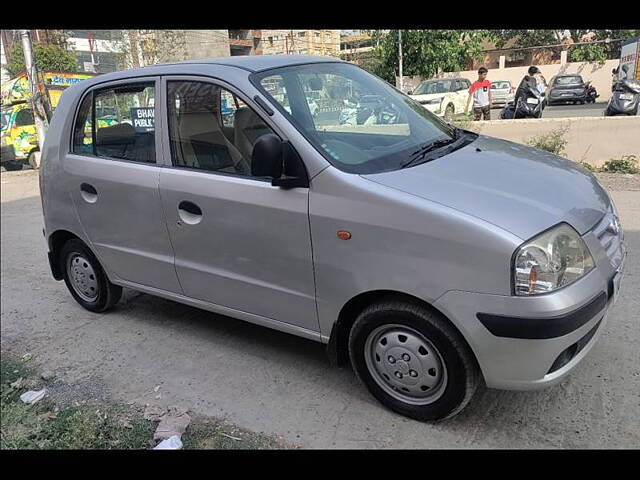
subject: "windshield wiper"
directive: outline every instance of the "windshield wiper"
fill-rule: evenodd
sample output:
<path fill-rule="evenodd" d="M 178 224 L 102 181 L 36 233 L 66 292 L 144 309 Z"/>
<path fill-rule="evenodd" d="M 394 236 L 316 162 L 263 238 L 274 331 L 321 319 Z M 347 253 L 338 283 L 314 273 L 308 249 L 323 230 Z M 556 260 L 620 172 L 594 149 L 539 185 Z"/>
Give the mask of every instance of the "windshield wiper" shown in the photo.
<path fill-rule="evenodd" d="M 454 138 L 450 138 L 438 140 L 429 143 L 423 146 L 419 149 L 411 154 L 411 159 L 407 162 L 401 165 L 401 169 L 409 166 L 423 159 L 426 155 L 428 153 L 434 150 L 451 144 L 458 140 L 456 134 Z"/>

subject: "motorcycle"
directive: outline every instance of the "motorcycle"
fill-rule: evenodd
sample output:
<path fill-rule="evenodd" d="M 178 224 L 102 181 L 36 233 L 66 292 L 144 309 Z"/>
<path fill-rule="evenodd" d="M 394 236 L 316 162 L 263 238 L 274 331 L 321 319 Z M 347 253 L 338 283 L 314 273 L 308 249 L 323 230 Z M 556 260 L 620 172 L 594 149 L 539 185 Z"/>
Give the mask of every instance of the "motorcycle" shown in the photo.
<path fill-rule="evenodd" d="M 631 79 L 623 78 L 615 83 L 613 89 L 613 93 L 609 101 L 605 110 L 605 116 L 613 116 L 622 114 L 631 115 L 637 115 L 640 102 L 640 82 Z"/>
<path fill-rule="evenodd" d="M 597 98 L 600 96 L 597 92 L 595 87 L 590 83 L 592 82 L 586 82 L 585 87 L 585 99 L 586 103 L 595 103 Z"/>
<path fill-rule="evenodd" d="M 544 97 L 539 90 L 529 87 L 526 93 L 526 98 L 518 97 L 516 102 L 509 102 L 501 112 L 500 119 L 541 118 L 546 102 Z"/>
<path fill-rule="evenodd" d="M 366 97 L 364 99 L 356 103 L 350 101 L 346 99 L 344 100 L 345 108 L 342 109 L 339 115 L 339 124 L 344 125 L 360 125 L 383 124 L 392 124 L 397 123 L 397 113 L 391 109 L 385 108 L 383 104 L 376 99 L 370 99 Z"/>

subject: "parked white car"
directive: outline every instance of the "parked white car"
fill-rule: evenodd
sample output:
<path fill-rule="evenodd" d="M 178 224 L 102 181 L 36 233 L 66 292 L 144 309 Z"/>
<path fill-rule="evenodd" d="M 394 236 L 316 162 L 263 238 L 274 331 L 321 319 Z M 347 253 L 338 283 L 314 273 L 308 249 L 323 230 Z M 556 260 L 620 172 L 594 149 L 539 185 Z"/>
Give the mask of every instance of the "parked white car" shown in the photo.
<path fill-rule="evenodd" d="M 409 96 L 419 102 L 427 109 L 433 113 L 449 121 L 456 115 L 464 113 L 470 86 L 469 80 L 462 78 L 453 78 L 451 79 L 427 80 L 422 82 L 414 91 L 408 91 Z"/>

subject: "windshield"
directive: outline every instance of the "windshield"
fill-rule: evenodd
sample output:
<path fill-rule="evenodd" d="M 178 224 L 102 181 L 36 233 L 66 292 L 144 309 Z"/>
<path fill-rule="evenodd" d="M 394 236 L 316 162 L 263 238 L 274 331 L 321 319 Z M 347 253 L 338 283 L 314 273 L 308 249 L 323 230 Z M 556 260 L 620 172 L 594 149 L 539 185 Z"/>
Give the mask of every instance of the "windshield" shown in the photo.
<path fill-rule="evenodd" d="M 497 82 L 492 82 L 491 88 L 494 89 L 508 89 L 512 87 L 508 81 L 495 81 Z"/>
<path fill-rule="evenodd" d="M 1 110 L 1 128 L 3 132 L 7 127 L 9 123 L 11 114 L 11 109 L 3 109 L 5 110 Z"/>
<path fill-rule="evenodd" d="M 352 173 L 375 173 L 402 168 L 418 148 L 438 140 L 453 140 L 455 136 L 454 128 L 445 123 L 414 100 L 400 92 L 384 81 L 351 64 L 335 63 L 316 63 L 273 69 L 251 75 L 251 80 L 331 164 L 344 171 Z M 315 92 L 315 107 L 311 108 L 307 99 L 310 92 Z"/>
<path fill-rule="evenodd" d="M 444 93 L 448 93 L 451 89 L 452 80 L 442 80 L 440 81 L 426 81 L 421 83 L 416 89 L 413 93 L 413 95 L 433 94 Z"/>
<path fill-rule="evenodd" d="M 582 83 L 582 78 L 579 76 L 568 76 L 566 77 L 558 77 L 556 80 L 556 84 L 559 85 L 580 84 Z"/>

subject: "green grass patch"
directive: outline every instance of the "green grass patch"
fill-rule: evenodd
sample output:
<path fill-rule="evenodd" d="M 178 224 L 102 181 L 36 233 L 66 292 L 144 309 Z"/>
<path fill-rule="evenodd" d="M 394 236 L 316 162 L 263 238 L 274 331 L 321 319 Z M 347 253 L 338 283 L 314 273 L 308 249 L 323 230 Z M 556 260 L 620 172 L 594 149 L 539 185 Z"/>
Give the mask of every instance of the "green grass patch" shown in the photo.
<path fill-rule="evenodd" d="M 157 423 L 144 419 L 141 411 L 132 406 L 113 403 L 84 404 L 77 406 L 57 406 L 48 396 L 33 405 L 27 405 L 20 400 L 19 396 L 35 384 L 37 390 L 47 385 L 28 364 L 30 356 L 21 357 L 13 354 L 2 352 L 0 356 L 0 449 L 150 449 L 157 443 L 152 440 Z M 288 448 L 283 441 L 273 436 L 252 432 L 225 421 L 209 418 L 198 418 L 193 420 L 182 437 L 183 449 L 273 449 Z M 14 385 L 20 379 L 28 385 Z"/>
<path fill-rule="evenodd" d="M 149 441 L 153 436 L 154 424 L 142 418 L 141 413 L 132 407 L 115 404 L 89 404 L 59 408 L 47 397 L 33 405 L 24 404 L 18 397 L 29 389 L 25 387 L 14 388 L 11 384 L 21 378 L 25 381 L 33 380 L 37 378 L 31 368 L 19 357 L 3 352 L 0 357 L 1 387 L 0 410 L 0 449 L 145 449 L 150 447 Z M 39 380 L 37 389 L 43 388 L 44 382 Z"/>
<path fill-rule="evenodd" d="M 182 437 L 183 445 L 185 449 L 278 449 L 287 448 L 282 441 L 273 436 L 257 433 L 242 429 L 235 425 L 221 420 L 208 418 L 197 418 L 190 424 Z"/>
<path fill-rule="evenodd" d="M 619 158 L 614 158 L 604 163 L 604 165 L 600 168 L 600 172 L 620 173 L 635 174 L 640 173 L 640 168 L 638 168 L 638 161 L 635 155 L 624 155 Z"/>

